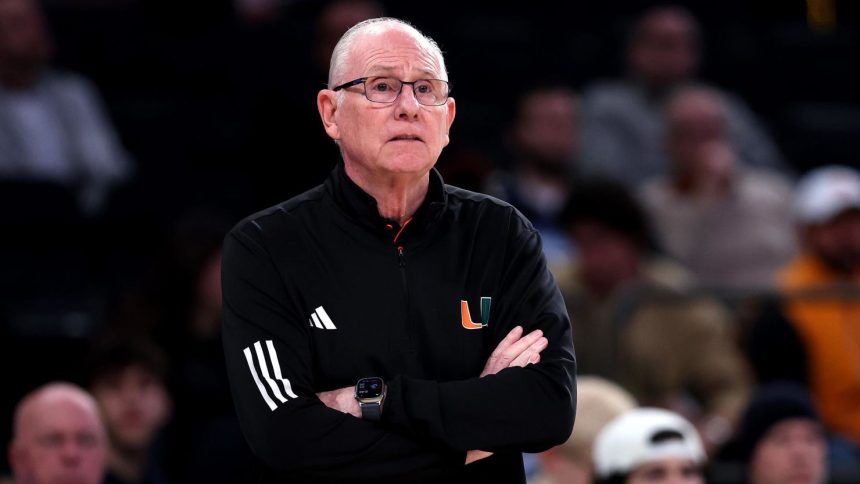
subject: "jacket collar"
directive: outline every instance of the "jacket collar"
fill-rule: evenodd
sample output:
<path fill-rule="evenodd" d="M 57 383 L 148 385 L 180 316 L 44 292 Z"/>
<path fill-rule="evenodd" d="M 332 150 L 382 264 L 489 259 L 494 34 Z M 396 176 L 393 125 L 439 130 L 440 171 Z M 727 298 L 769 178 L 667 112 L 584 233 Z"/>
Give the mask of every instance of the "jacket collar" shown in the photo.
<path fill-rule="evenodd" d="M 395 221 L 386 219 L 379 215 L 377 203 L 373 197 L 364 191 L 346 174 L 342 160 L 336 166 L 325 182 L 326 189 L 331 195 L 338 206 L 349 216 L 373 231 L 391 240 L 394 234 L 399 231 L 399 224 Z M 403 240 L 412 239 L 426 230 L 440 217 L 447 204 L 447 195 L 443 179 L 436 169 L 432 168 L 430 172 L 430 180 L 427 195 L 409 223 L 408 230 L 404 229 L 402 236 Z"/>

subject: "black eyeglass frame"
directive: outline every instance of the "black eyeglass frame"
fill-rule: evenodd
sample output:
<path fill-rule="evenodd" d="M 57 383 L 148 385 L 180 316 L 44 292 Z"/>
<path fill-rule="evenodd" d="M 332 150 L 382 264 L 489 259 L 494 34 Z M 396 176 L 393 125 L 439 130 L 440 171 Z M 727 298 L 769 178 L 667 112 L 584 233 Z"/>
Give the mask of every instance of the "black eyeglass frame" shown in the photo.
<path fill-rule="evenodd" d="M 396 102 L 402 92 L 404 85 L 412 85 L 413 95 L 418 102 L 423 105 L 434 106 L 444 105 L 446 101 L 450 98 L 451 90 L 451 86 L 449 82 L 441 79 L 420 79 L 409 82 L 386 76 L 367 76 L 352 80 L 337 86 L 330 90 L 337 91 L 360 84 L 365 84 L 364 94 L 368 101 L 383 104 L 388 104 Z M 369 98 L 367 94 L 366 81 L 375 78 L 385 78 L 394 79 L 401 83 L 400 88 L 392 101 L 376 101 Z M 444 83 L 447 92 L 445 97 L 439 104 L 425 104 L 420 101 L 415 93 L 415 84 L 423 81 L 438 81 Z"/>

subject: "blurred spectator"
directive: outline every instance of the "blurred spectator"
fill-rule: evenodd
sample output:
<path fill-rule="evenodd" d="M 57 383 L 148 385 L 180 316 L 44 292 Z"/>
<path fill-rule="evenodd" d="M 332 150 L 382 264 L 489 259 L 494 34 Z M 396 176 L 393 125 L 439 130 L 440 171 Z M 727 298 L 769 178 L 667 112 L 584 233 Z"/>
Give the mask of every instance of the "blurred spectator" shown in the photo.
<path fill-rule="evenodd" d="M 49 65 L 53 51 L 53 46 L 42 15 L 35 0 L 4 0 L 0 5 L 0 179 L 19 181 L 45 181 L 67 186 L 78 191 L 80 205 L 85 212 L 92 213 L 100 209 L 110 188 L 131 175 L 132 167 L 106 115 L 95 87 L 80 75 L 54 71 Z"/>
<path fill-rule="evenodd" d="M 618 416 L 636 407 L 635 399 L 624 389 L 612 382 L 599 377 L 586 375 L 577 377 L 577 416 L 571 436 L 565 443 L 537 455 L 541 464 L 541 473 L 533 480 L 528 481 L 533 484 L 589 484 L 593 482 L 592 447 L 597 436 L 606 424 Z"/>
<path fill-rule="evenodd" d="M 320 128 L 319 114 L 314 101 L 319 90 L 325 87 L 328 77 L 328 67 L 334 45 L 347 29 L 361 20 L 385 15 L 380 3 L 369 0 L 339 0 L 328 2 L 303 2 L 306 8 L 298 8 L 300 2 L 277 6 L 283 13 L 278 20 L 261 24 L 243 32 L 236 72 L 242 87 L 239 95 L 250 118 L 244 129 L 248 134 L 241 149 L 242 173 L 250 177 L 254 192 L 244 199 L 254 198 L 256 209 L 278 203 L 315 186 L 333 169 L 339 159 L 337 147 Z"/>
<path fill-rule="evenodd" d="M 642 197 L 664 248 L 693 272 L 704 285 L 736 289 L 756 289 L 770 287 L 776 271 L 795 254 L 794 232 L 791 220 L 791 192 L 789 184 L 776 172 L 749 168 L 737 159 L 736 147 L 727 135 L 726 105 L 719 93 L 710 88 L 695 86 L 679 90 L 668 100 L 666 118 L 666 150 L 671 160 L 671 170 L 668 175 L 648 181 L 642 188 Z"/>
<path fill-rule="evenodd" d="M 668 97 L 674 90 L 693 79 L 700 61 L 700 28 L 695 18 L 685 9 L 674 6 L 662 6 L 649 9 L 636 21 L 628 40 L 626 59 L 628 72 L 626 79 L 596 83 L 585 92 L 583 103 L 583 168 L 590 172 L 599 172 L 634 185 L 648 178 L 667 173 L 669 164 L 663 149 L 664 137 L 663 109 Z M 783 164 L 776 148 L 748 108 L 736 97 L 725 95 L 727 131 L 742 163 L 762 167 L 780 168 Z"/>
<path fill-rule="evenodd" d="M 108 474 L 105 484 L 143 483 L 156 484 L 168 482 L 157 447 L 158 441 L 171 413 L 171 400 L 166 386 L 167 370 L 166 358 L 158 347 L 143 339 L 136 339 L 104 343 L 93 355 L 93 367 L 90 377 L 90 389 L 100 408 L 110 439 L 108 454 Z"/>
<path fill-rule="evenodd" d="M 597 484 L 643 484 L 647 483 L 678 484 L 704 484 L 702 468 L 706 461 L 706 454 L 694 427 L 681 416 L 665 410 L 653 408 L 637 408 L 620 415 L 605 426 L 596 439 L 593 452 Z"/>
<path fill-rule="evenodd" d="M 753 397 L 744 413 L 741 423 L 735 437 L 725 450 L 726 458 L 743 461 L 748 484 L 821 484 L 826 482 L 827 464 L 827 444 L 821 423 L 805 388 L 797 384 L 785 383 L 773 383 L 761 387 Z"/>
<path fill-rule="evenodd" d="M 860 329 L 857 323 L 860 319 L 860 171 L 840 166 L 826 166 L 814 170 L 803 177 L 798 186 L 795 208 L 801 236 L 802 253 L 779 274 L 778 282 L 783 298 L 782 305 L 765 315 L 752 329 L 749 352 L 761 379 L 786 378 L 807 382 L 826 429 L 850 440 L 855 446 L 860 444 Z"/>
<path fill-rule="evenodd" d="M 745 403 L 749 384 L 748 370 L 735 340 L 732 321 L 726 309 L 711 297 L 695 292 L 694 278 L 681 267 L 657 253 L 651 240 L 648 221 L 642 209 L 624 186 L 615 182 L 594 180 L 576 185 L 567 206 L 563 220 L 578 249 L 578 259 L 572 266 L 556 268 L 555 273 L 569 312 L 575 339 L 586 342 L 576 348 L 579 371 L 613 379 L 632 392 L 640 404 L 669 408 L 681 413 L 698 424 L 709 448 L 721 444 Z"/>
<path fill-rule="evenodd" d="M 252 464 L 251 454 L 240 431 L 230 392 L 221 336 L 222 314 L 221 269 L 221 243 L 232 221 L 211 213 L 191 212 L 178 221 L 174 236 L 173 259 L 174 277 L 164 289 L 165 294 L 174 294 L 172 307 L 168 308 L 167 318 L 169 330 L 163 334 L 168 342 L 174 368 L 172 385 L 176 403 L 175 421 L 171 454 L 171 466 L 182 480 L 213 483 L 247 482 Z"/>
<path fill-rule="evenodd" d="M 380 3 L 372 0 L 337 0 L 329 2 L 322 10 L 316 20 L 315 40 L 313 46 L 313 55 L 316 66 L 323 79 L 327 79 L 332 52 L 339 39 L 349 28 L 363 20 L 384 16 L 384 9 Z"/>
<path fill-rule="evenodd" d="M 165 444 L 164 466 L 169 477 L 179 482 L 235 483 L 251 481 L 252 456 L 240 431 L 230 391 L 221 337 L 222 309 L 220 271 L 222 240 L 236 219 L 215 209 L 198 207 L 179 213 L 171 230 L 170 242 L 154 265 L 148 281 L 143 287 L 133 287 L 121 300 L 112 319 L 123 323 L 110 328 L 112 333 L 134 338 L 139 334 L 146 334 L 167 351 L 171 367 L 169 387 L 174 402 L 173 417 Z"/>
<path fill-rule="evenodd" d="M 98 407 L 92 397 L 81 388 L 66 382 L 53 382 L 38 388 L 24 397 L 17 406 L 14 417 L 14 435 L 9 447 L 9 459 L 14 475 L 16 484 L 44 484 L 72 482 L 82 484 L 100 484 L 104 475 L 107 439 L 104 427 L 99 417 Z"/>
<path fill-rule="evenodd" d="M 500 171 L 491 176 L 486 188 L 486 192 L 510 203 L 526 215 L 540 233 L 547 258 L 550 263 L 563 263 L 569 260 L 572 250 L 559 225 L 558 218 L 569 194 L 579 147 L 579 99 L 574 92 L 564 87 L 534 88 L 519 99 L 516 119 L 512 128 L 510 172 Z"/>

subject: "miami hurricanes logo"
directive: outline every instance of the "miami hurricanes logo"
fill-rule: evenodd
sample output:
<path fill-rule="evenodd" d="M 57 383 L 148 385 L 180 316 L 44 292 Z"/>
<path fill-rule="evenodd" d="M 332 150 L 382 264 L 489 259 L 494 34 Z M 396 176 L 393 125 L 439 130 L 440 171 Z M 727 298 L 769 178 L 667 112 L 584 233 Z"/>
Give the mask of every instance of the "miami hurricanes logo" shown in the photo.
<path fill-rule="evenodd" d="M 467 300 L 461 300 L 460 307 L 461 305 L 461 323 L 463 328 L 472 330 L 473 329 L 480 329 L 488 325 L 489 321 L 491 302 L 491 297 L 481 297 L 480 311 L 481 319 L 480 323 L 473 322 L 470 312 L 469 306 Z"/>

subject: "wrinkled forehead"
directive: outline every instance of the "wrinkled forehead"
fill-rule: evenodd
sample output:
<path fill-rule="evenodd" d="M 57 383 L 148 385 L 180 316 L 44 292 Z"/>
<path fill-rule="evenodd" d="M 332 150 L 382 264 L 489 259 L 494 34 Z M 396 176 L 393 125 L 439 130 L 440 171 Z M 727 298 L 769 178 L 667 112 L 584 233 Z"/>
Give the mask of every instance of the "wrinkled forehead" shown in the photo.
<path fill-rule="evenodd" d="M 424 37 L 408 27 L 394 24 L 382 24 L 378 26 L 372 26 L 358 35 L 347 56 L 347 66 L 352 77 L 383 75 L 404 76 L 419 75 L 423 77 L 447 79 L 443 60 L 439 51 Z"/>

